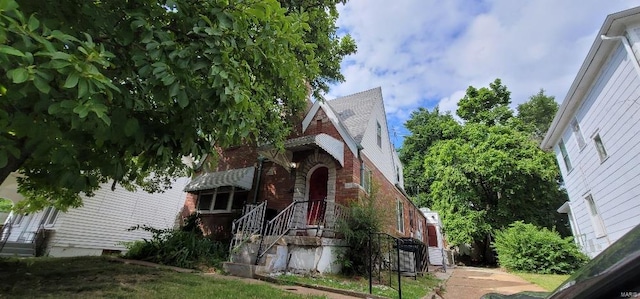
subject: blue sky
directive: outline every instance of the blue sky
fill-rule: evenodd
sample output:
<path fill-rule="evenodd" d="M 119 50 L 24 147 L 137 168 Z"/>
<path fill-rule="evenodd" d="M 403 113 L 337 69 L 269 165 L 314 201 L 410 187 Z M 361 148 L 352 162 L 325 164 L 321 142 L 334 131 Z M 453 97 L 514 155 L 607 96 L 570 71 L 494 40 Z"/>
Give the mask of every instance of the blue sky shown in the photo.
<path fill-rule="evenodd" d="M 358 46 L 358 52 L 343 60 L 342 69 L 346 82 L 333 86 L 326 97 L 330 99 L 381 86 L 392 140 L 398 148 L 407 132 L 403 125 L 413 111 L 419 107 L 432 108 L 439 104 L 441 111 L 456 111 L 457 103 L 468 86 L 483 87 L 499 77 L 512 93 L 512 106 L 522 103 L 542 88 L 561 103 L 605 18 L 609 14 L 640 5 L 640 0 L 507 0 L 485 1 L 453 0 L 442 1 L 428 0 L 350 0 L 345 6 L 340 5 L 339 32 L 351 34 Z"/>

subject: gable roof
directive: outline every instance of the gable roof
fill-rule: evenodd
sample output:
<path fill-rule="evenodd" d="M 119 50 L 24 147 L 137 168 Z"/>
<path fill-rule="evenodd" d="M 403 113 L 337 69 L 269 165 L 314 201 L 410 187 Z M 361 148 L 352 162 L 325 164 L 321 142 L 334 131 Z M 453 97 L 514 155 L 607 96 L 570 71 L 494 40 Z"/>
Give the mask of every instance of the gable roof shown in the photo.
<path fill-rule="evenodd" d="M 381 87 L 377 87 L 372 89 L 360 92 L 328 101 L 329 106 L 335 111 L 338 117 L 358 144 L 362 143 L 361 142 L 375 106 L 379 103 L 382 103 L 382 96 Z"/>
<path fill-rule="evenodd" d="M 317 100 L 308 112 L 302 122 L 302 130 L 304 133 L 309 126 L 312 120 L 320 109 L 322 109 L 337 130 L 347 146 L 351 151 L 354 155 L 358 155 L 358 151 L 360 148 L 359 144 L 348 131 L 339 118 L 334 110 L 327 104 L 323 101 Z"/>
<path fill-rule="evenodd" d="M 549 150 L 556 145 L 576 112 L 580 107 L 590 89 L 591 85 L 597 78 L 600 70 L 606 61 L 610 53 L 614 50 L 618 43 L 614 41 L 603 41 L 602 35 L 617 36 L 624 34 L 627 25 L 631 22 L 637 22 L 640 18 L 640 6 L 630 9 L 611 14 L 607 16 L 574 80 L 567 94 L 554 118 L 544 139 L 541 144 L 542 149 Z"/>

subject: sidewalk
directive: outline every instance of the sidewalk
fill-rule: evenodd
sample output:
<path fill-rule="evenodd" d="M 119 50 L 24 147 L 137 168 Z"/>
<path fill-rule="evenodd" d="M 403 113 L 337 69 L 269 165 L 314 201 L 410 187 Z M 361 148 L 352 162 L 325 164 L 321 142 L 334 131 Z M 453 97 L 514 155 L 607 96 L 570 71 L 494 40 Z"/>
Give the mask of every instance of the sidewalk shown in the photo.
<path fill-rule="evenodd" d="M 443 298 L 448 299 L 479 299 L 483 294 L 491 293 L 512 294 L 525 291 L 547 292 L 542 288 L 528 282 L 516 276 L 497 269 L 467 267 L 457 267 L 453 269 L 447 269 L 453 272 L 445 284 L 445 290 Z"/>

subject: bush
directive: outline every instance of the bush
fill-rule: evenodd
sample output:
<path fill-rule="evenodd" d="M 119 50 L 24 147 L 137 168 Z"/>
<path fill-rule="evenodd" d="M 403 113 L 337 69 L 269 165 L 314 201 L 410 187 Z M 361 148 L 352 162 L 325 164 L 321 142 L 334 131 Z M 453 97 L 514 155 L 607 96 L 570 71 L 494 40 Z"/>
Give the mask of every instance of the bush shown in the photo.
<path fill-rule="evenodd" d="M 141 229 L 152 233 L 152 238 L 149 240 L 136 241 L 126 245 L 128 251 L 125 255 L 126 258 L 148 261 L 173 266 L 186 268 L 209 267 L 220 268 L 222 262 L 226 260 L 228 255 L 228 248 L 223 243 L 214 241 L 204 236 L 198 226 L 190 223 L 198 221 L 196 217 L 190 217 L 185 225 L 182 229 L 157 229 L 147 226 L 136 226 L 129 229 L 132 230 Z"/>
<path fill-rule="evenodd" d="M 521 220 L 513 223 L 507 228 L 497 233 L 493 245 L 498 255 L 499 264 L 509 270 L 516 271 L 520 271 L 543 274 L 568 274 L 580 267 L 588 261 L 588 257 L 581 253 L 571 237 L 563 238 L 556 232 L 530 224 L 525 224 Z"/>
<path fill-rule="evenodd" d="M 363 275 L 367 273 L 367 266 L 369 258 L 367 254 L 368 248 L 369 233 L 380 232 L 383 225 L 383 217 L 379 208 L 376 204 L 376 197 L 373 191 L 371 196 L 356 201 L 352 201 L 348 208 L 347 216 L 339 222 L 338 228 L 338 232 L 343 235 L 347 243 L 348 247 L 340 256 L 338 261 L 342 264 L 342 273 L 348 275 Z"/>

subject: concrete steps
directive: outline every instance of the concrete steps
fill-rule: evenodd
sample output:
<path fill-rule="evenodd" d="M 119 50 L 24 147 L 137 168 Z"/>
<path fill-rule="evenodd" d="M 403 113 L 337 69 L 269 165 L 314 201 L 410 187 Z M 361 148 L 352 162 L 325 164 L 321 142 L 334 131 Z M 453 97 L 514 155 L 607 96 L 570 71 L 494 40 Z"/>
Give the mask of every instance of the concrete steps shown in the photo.
<path fill-rule="evenodd" d="M 33 244 L 29 243 L 7 242 L 2 249 L 0 256 L 7 257 L 35 257 L 35 249 Z"/>

